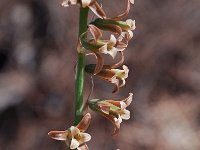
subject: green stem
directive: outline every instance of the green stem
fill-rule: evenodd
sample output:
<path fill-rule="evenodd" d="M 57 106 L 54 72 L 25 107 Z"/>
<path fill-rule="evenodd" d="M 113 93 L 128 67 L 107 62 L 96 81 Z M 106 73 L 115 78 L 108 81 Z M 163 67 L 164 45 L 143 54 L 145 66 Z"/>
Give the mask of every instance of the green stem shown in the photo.
<path fill-rule="evenodd" d="M 79 52 L 78 55 L 77 70 L 76 74 L 75 89 L 75 110 L 74 125 L 77 125 L 79 123 L 83 116 L 83 106 L 84 108 L 83 98 L 84 80 L 84 76 L 85 58 L 85 53 L 83 52 Z M 81 6 L 80 10 L 79 21 L 79 36 L 83 33 L 87 31 L 87 21 L 88 13 L 89 9 L 87 8 L 82 8 Z M 84 37 L 85 39 L 87 35 L 85 33 Z"/>

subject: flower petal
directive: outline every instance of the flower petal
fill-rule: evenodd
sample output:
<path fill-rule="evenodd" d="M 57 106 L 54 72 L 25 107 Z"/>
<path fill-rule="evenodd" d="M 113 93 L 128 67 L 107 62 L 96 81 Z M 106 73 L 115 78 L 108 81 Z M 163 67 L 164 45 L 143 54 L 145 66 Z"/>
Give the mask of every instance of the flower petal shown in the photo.
<path fill-rule="evenodd" d="M 132 101 L 133 95 L 133 93 L 129 93 L 129 97 L 123 100 L 123 102 L 127 103 L 126 104 L 126 106 L 129 106 Z"/>
<path fill-rule="evenodd" d="M 130 29 L 130 30 L 134 30 L 136 28 L 135 24 L 135 20 L 129 19 L 125 21 L 127 22 L 126 23 L 129 25 Z"/>
<path fill-rule="evenodd" d="M 87 133 L 81 133 L 80 145 L 81 144 L 87 142 L 91 140 L 91 135 Z"/>
<path fill-rule="evenodd" d="M 48 134 L 52 139 L 64 141 L 67 139 L 68 131 L 50 131 Z"/>
<path fill-rule="evenodd" d="M 133 38 L 133 32 L 130 30 L 128 30 L 125 34 L 126 39 L 129 41 L 131 41 L 129 40 Z"/>
<path fill-rule="evenodd" d="M 88 146 L 85 144 L 83 144 L 76 149 L 78 150 L 89 150 Z"/>
<path fill-rule="evenodd" d="M 117 121 L 117 124 L 114 118 L 116 117 L 113 116 L 102 113 L 101 113 L 104 117 L 111 121 L 112 125 L 113 123 L 114 129 L 112 135 L 114 135 L 118 133 L 119 131 L 120 126 Z"/>
<path fill-rule="evenodd" d="M 107 51 L 107 55 L 108 54 L 114 59 L 116 57 L 117 53 L 117 50 L 114 46 L 113 48 Z"/>
<path fill-rule="evenodd" d="M 76 127 L 82 132 L 86 131 L 89 126 L 91 120 L 91 116 L 90 113 L 87 113 L 82 119 Z"/>
<path fill-rule="evenodd" d="M 116 126 L 118 127 L 116 128 L 120 128 L 120 124 L 122 123 L 122 118 L 119 116 L 118 118 L 114 118 Z"/>
<path fill-rule="evenodd" d="M 114 91 L 113 89 L 112 93 L 117 93 L 115 92 L 119 91 L 119 79 L 115 78 L 117 77 L 115 75 L 111 80 L 110 82 L 114 84 L 115 86 Z"/>
<path fill-rule="evenodd" d="M 115 74 L 112 70 L 108 69 L 102 69 L 97 75 L 104 80 L 108 81 L 112 83 L 112 82 L 115 83 L 115 78 L 114 80 Z"/>
<path fill-rule="evenodd" d="M 103 113 L 108 114 L 109 114 L 110 108 L 110 106 L 102 105 L 100 104 L 98 105 Z"/>
<path fill-rule="evenodd" d="M 104 11 L 99 4 L 95 1 L 94 1 L 93 5 L 92 5 L 88 7 L 92 10 L 90 11 L 93 11 L 94 15 L 95 14 L 100 18 L 104 19 L 106 16 L 105 12 Z"/>
<path fill-rule="evenodd" d="M 107 48 L 107 44 L 103 45 L 103 46 L 99 48 L 99 52 L 106 54 L 107 54 L 107 50 L 108 52 Z"/>
<path fill-rule="evenodd" d="M 121 114 L 121 118 L 125 120 L 131 119 L 130 118 L 130 111 L 125 109 L 123 110 L 124 112 L 125 113 Z"/>
<path fill-rule="evenodd" d="M 130 3 L 134 4 L 134 0 L 130 0 Z"/>
<path fill-rule="evenodd" d="M 107 100 L 105 101 L 113 105 L 114 105 L 120 109 L 121 106 L 120 101 L 114 100 Z"/>
<path fill-rule="evenodd" d="M 74 149 L 78 148 L 80 144 L 79 143 L 76 139 L 72 138 L 70 146 L 70 149 Z"/>
<path fill-rule="evenodd" d="M 123 70 L 117 70 L 116 73 L 117 78 L 121 79 L 125 79 L 128 78 L 129 69 L 128 68 L 126 65 L 124 65 L 122 66 Z"/>
<path fill-rule="evenodd" d="M 95 41 L 95 42 L 102 37 L 102 33 L 101 33 L 100 29 L 95 26 L 91 24 L 89 25 L 88 26 L 90 31 Z"/>
<path fill-rule="evenodd" d="M 128 44 L 128 43 L 133 37 L 133 32 L 130 30 L 129 30 L 125 32 L 122 32 L 120 36 L 118 37 L 118 41 L 122 42 L 123 41 L 127 46 Z"/>
<path fill-rule="evenodd" d="M 95 75 L 101 71 L 103 67 L 104 61 L 103 57 L 97 52 L 92 53 L 95 55 L 97 62 L 95 69 L 93 73 Z"/>
<path fill-rule="evenodd" d="M 103 68 L 108 69 L 114 69 L 119 67 L 123 64 L 124 60 L 124 55 L 122 51 L 118 52 L 121 54 L 121 58 L 120 61 L 115 64 L 111 65 L 104 65 Z"/>
<path fill-rule="evenodd" d="M 116 48 L 120 49 L 117 51 L 122 51 L 126 48 L 128 44 L 125 43 L 118 40 L 117 41 Z"/>
<path fill-rule="evenodd" d="M 126 82 L 125 79 L 124 80 L 123 78 L 119 80 L 123 82 L 119 85 L 119 89 L 120 88 L 124 86 Z"/>
<path fill-rule="evenodd" d="M 92 24 L 99 28 L 99 29 L 109 31 L 119 35 L 121 35 L 122 31 L 122 28 L 117 24 L 115 24 L 115 22 L 110 20 L 102 19 L 98 18 L 96 19 L 92 22 L 89 24 Z"/>
<path fill-rule="evenodd" d="M 80 134 L 80 132 L 79 128 L 75 127 L 76 126 L 72 126 L 68 129 L 71 133 L 72 139 L 75 135 Z"/>
<path fill-rule="evenodd" d="M 120 27 L 116 25 L 109 24 L 107 25 L 101 25 L 100 29 L 109 31 L 114 33 L 118 35 L 121 35 L 122 31 L 121 27 Z"/>
<path fill-rule="evenodd" d="M 82 4 L 83 9 L 84 8 L 89 6 L 92 1 L 93 0 L 81 0 Z"/>
<path fill-rule="evenodd" d="M 98 51 L 104 54 L 108 54 L 111 55 L 111 56 L 114 60 L 115 56 L 116 58 L 117 52 L 116 48 L 113 48 L 109 50 L 107 49 L 108 45 L 106 44 L 104 45 L 101 47 L 100 47 Z"/>
<path fill-rule="evenodd" d="M 125 109 L 127 107 L 125 102 L 121 101 L 120 102 L 120 107 L 121 109 Z"/>
<path fill-rule="evenodd" d="M 108 45 L 115 46 L 117 42 L 117 41 L 114 35 L 112 34 L 111 34 L 109 42 L 108 40 Z"/>

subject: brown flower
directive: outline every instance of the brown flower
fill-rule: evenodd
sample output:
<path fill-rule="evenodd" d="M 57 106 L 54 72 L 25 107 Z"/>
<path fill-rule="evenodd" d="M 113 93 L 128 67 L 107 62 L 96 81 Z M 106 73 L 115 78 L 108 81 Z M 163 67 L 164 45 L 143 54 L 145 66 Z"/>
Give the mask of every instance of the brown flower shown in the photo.
<path fill-rule="evenodd" d="M 92 51 L 96 57 L 97 61 L 97 63 L 96 67 L 94 71 L 94 74 L 96 74 L 100 72 L 103 67 L 104 61 L 103 56 L 102 58 L 101 54 L 109 54 L 114 59 L 119 51 L 121 53 L 125 49 L 127 45 L 123 43 L 122 42 L 117 40 L 114 35 L 111 35 L 109 40 L 101 40 L 102 35 L 101 31 L 97 27 L 93 25 L 89 25 L 89 29 L 92 36 L 92 38 L 89 38 L 85 39 L 84 36 L 87 33 L 85 33 L 80 36 L 80 44 L 82 45 L 78 47 L 83 47 L 84 49 Z M 123 60 L 123 57 L 122 58 Z"/>
<path fill-rule="evenodd" d="M 78 125 L 76 126 L 71 126 L 68 130 L 62 131 L 50 131 L 48 134 L 50 137 L 56 140 L 65 141 L 67 145 L 70 149 L 87 150 L 88 150 L 88 146 L 84 143 L 87 142 L 91 139 L 91 137 L 88 133 L 84 133 L 87 129 L 90 123 L 91 117 L 91 116 L 88 112 L 82 119 Z"/>
<path fill-rule="evenodd" d="M 129 70 L 127 66 L 123 65 L 123 69 L 112 69 L 111 66 L 107 65 L 104 65 L 102 69 L 99 73 L 95 74 L 95 76 L 97 76 L 102 79 L 111 83 L 115 85 L 115 90 L 114 88 L 113 93 L 117 92 L 119 89 L 119 88 L 124 86 L 126 82 L 125 80 L 128 76 Z M 86 65 L 85 70 L 87 73 L 94 74 L 94 72 L 96 65 L 94 64 L 89 64 L 91 65 Z"/>
<path fill-rule="evenodd" d="M 123 41 L 124 45 L 126 45 L 127 47 L 128 42 L 133 36 L 133 35 L 132 31 L 136 28 L 135 24 L 135 20 L 129 19 L 125 21 L 108 20 L 97 18 L 97 19 L 90 23 L 91 24 L 95 25 L 97 27 L 102 30 L 107 30 L 115 33 L 119 35 L 118 41 L 121 42 Z"/>
<path fill-rule="evenodd" d="M 122 119 L 127 120 L 130 118 L 130 111 L 126 109 L 127 105 L 128 107 L 132 101 L 132 98 L 133 94 L 131 93 L 129 93 L 129 97 L 125 99 L 119 101 L 113 100 L 105 100 L 93 99 L 89 101 L 89 107 L 93 110 L 98 112 L 102 115 L 108 119 L 112 122 L 114 127 L 114 131 L 113 134 L 115 134 L 119 131 L 120 127 L 121 122 L 122 124 Z"/>

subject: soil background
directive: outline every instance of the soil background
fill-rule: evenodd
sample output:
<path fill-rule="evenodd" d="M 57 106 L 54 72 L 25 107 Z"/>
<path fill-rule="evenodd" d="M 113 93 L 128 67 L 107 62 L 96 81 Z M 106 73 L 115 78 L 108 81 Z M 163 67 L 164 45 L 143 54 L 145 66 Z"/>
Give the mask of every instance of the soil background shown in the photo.
<path fill-rule="evenodd" d="M 127 19 L 131 18 L 136 20 L 136 29 L 134 32 L 134 36 L 125 52 L 125 63 L 130 69 L 130 73 L 126 85 L 116 95 L 112 94 L 113 86 L 105 82 L 98 79 L 94 79 L 95 87 L 92 98 L 109 99 L 122 99 L 128 96 L 129 91 L 134 93 L 134 99 L 131 105 L 128 109 L 131 111 L 131 119 L 122 123 L 120 133 L 113 137 L 111 136 L 112 130 L 112 124 L 97 114 L 92 113 L 92 121 L 88 131 L 92 136 L 92 140 L 88 143 L 89 149 L 95 150 L 200 150 L 200 144 L 200 25 L 200 0 L 136 0 Z M 76 49 L 78 30 L 78 18 L 79 10 L 78 6 L 73 6 L 68 8 L 64 8 L 60 5 L 62 1 L 48 0 L 1 0 L 0 3 L 0 150 L 65 150 L 66 146 L 64 142 L 55 141 L 49 138 L 47 134 L 50 130 L 64 130 L 70 127 L 73 121 L 74 103 L 74 68 L 76 61 Z M 110 1 L 102 0 L 101 2 L 109 16 L 113 16 L 123 11 L 125 7 L 125 0 L 120 0 Z M 90 77 L 86 75 L 85 96 L 85 100 L 91 89 Z M 95 61 L 93 57 L 87 57 L 87 63 Z M 107 63 L 114 62 L 108 55 Z M 94 18 L 93 14 L 90 14 L 90 21 Z"/>

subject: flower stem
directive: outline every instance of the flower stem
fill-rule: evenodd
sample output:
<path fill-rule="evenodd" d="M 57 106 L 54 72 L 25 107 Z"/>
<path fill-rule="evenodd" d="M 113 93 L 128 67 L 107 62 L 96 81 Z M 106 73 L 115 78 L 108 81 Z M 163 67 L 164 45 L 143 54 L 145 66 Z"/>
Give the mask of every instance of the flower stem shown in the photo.
<path fill-rule="evenodd" d="M 83 106 L 84 108 L 83 98 L 84 80 L 84 76 L 85 58 L 85 52 L 80 52 L 78 53 L 77 70 L 76 74 L 75 89 L 75 110 L 74 125 L 77 125 L 79 123 L 83 116 Z M 83 33 L 87 31 L 87 23 L 88 13 L 89 9 L 88 8 L 84 8 L 80 7 L 79 24 L 79 36 Z M 87 35 L 85 33 L 84 37 L 85 39 Z"/>

